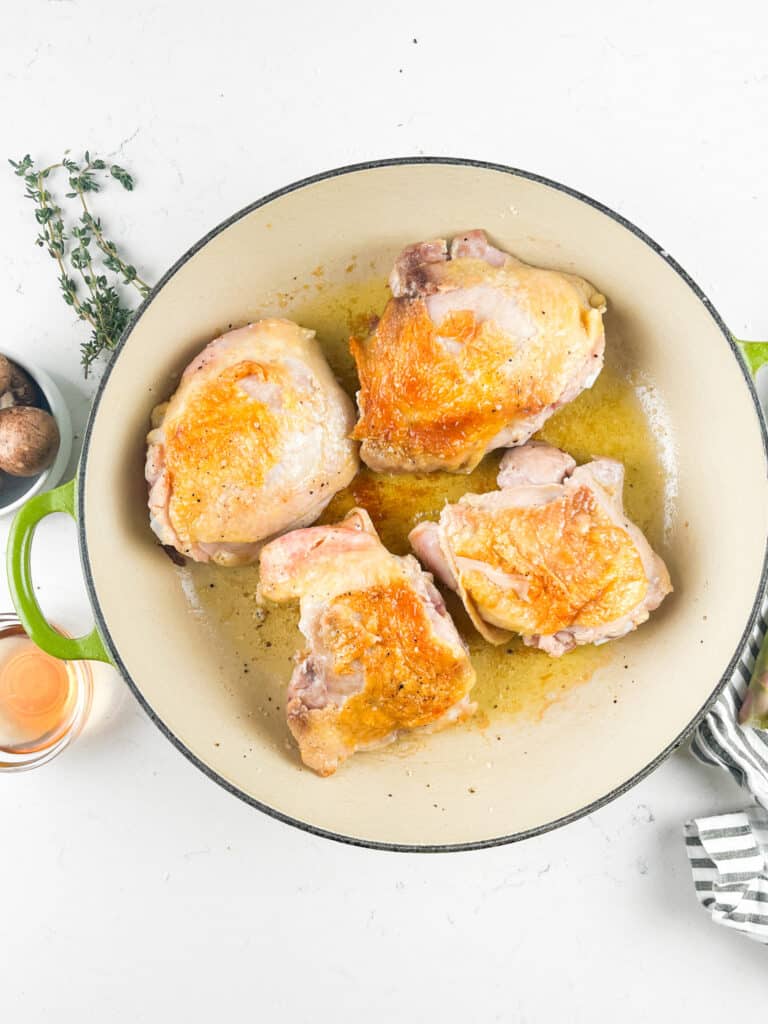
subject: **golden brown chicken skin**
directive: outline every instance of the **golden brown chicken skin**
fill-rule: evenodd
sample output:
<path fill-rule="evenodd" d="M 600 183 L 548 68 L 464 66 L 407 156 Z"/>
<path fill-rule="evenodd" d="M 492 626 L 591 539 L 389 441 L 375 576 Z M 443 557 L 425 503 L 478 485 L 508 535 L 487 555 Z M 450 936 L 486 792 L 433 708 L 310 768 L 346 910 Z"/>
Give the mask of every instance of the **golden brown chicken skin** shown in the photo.
<path fill-rule="evenodd" d="M 356 446 L 348 437 L 354 418 L 352 403 L 332 375 L 313 332 L 287 320 L 265 319 L 228 333 L 208 344 L 186 369 L 172 398 L 154 410 L 147 446 L 145 474 L 149 488 L 150 526 L 162 543 L 195 560 L 233 566 L 254 562 L 265 540 L 288 529 L 309 524 L 317 518 L 334 494 L 349 483 L 358 469 Z"/>
<path fill-rule="evenodd" d="M 575 276 L 530 266 L 491 246 L 480 230 L 455 238 L 449 248 L 444 239 L 410 246 L 398 258 L 390 280 L 393 296 L 369 338 L 350 341 L 360 380 L 358 399 L 360 416 L 352 436 L 362 442 L 361 457 L 373 469 L 383 471 L 471 471 L 488 450 L 524 443 L 554 411 L 593 383 L 602 368 L 604 341 L 602 318 L 605 300 L 589 283 Z"/>
<path fill-rule="evenodd" d="M 581 643 L 599 643 L 627 633 L 645 621 L 672 588 L 665 565 L 636 526 L 627 519 L 622 508 L 623 467 L 615 461 L 601 458 L 577 468 L 570 456 L 545 444 L 532 442 L 505 455 L 499 474 L 500 490 L 482 495 L 465 495 L 457 504 L 446 506 L 438 523 L 422 523 L 411 534 L 411 544 L 423 563 L 459 593 L 477 629 L 491 642 L 502 643 L 510 631 L 522 634 L 526 642 L 556 656 Z"/>
<path fill-rule="evenodd" d="M 366 512 L 356 508 L 337 526 L 322 526 L 296 531 L 266 545 L 261 554 L 260 597 L 276 601 L 301 599 L 301 629 L 307 641 L 307 649 L 299 654 L 288 692 L 287 709 L 288 724 L 299 745 L 303 761 L 320 775 L 330 775 L 355 751 L 378 747 L 393 741 L 401 732 L 438 729 L 473 714 L 474 708 L 467 696 L 476 679 L 465 647 L 429 577 L 411 556 L 399 557 L 390 554 L 381 543 Z"/>

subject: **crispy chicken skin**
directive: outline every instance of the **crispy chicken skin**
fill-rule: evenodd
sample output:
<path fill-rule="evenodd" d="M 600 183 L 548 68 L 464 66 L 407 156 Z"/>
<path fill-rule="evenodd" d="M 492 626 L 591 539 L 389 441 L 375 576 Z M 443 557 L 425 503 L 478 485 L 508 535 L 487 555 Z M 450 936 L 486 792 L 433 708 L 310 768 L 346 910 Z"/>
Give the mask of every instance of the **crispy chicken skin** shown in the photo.
<path fill-rule="evenodd" d="M 522 444 L 559 408 L 592 384 L 602 368 L 604 345 L 602 317 L 606 300 L 587 281 L 572 275 L 530 266 L 491 246 L 481 230 L 454 238 L 450 246 L 442 239 L 411 245 L 400 254 L 389 280 L 393 296 L 373 332 L 366 340 L 350 339 L 361 385 L 358 393 L 359 419 L 352 436 L 362 442 L 361 457 L 374 471 L 471 471 L 488 450 Z"/>
<path fill-rule="evenodd" d="M 492 643 L 503 643 L 511 631 L 521 634 L 525 643 L 558 657 L 578 644 L 599 643 L 624 635 L 643 623 L 673 588 L 664 561 L 654 553 L 641 531 L 625 517 L 622 500 L 624 470 L 622 464 L 602 457 L 579 467 L 569 455 L 539 441 L 508 451 L 501 463 L 498 479 L 500 490 L 481 495 L 465 494 L 457 504 L 445 506 L 438 523 L 423 522 L 410 533 L 411 544 L 424 565 L 460 595 L 477 630 Z"/>
<path fill-rule="evenodd" d="M 322 776 L 331 775 L 353 752 L 386 745 L 404 731 L 437 729 L 470 716 L 475 709 L 468 696 L 476 678 L 467 651 L 431 579 L 412 556 L 396 557 L 383 547 L 366 511 L 354 508 L 337 526 L 318 526 L 289 533 L 265 546 L 261 553 L 259 598 L 280 602 L 300 598 L 300 627 L 308 647 L 296 655 L 296 666 L 288 688 L 287 719 L 305 764 Z"/>
<path fill-rule="evenodd" d="M 336 493 L 350 482 L 359 467 L 354 444 L 348 437 L 354 421 L 353 404 L 335 381 L 312 332 L 287 320 L 267 319 L 230 332 L 210 343 L 187 367 L 171 400 L 155 409 L 149 434 L 145 473 L 149 488 L 150 525 L 162 543 L 195 560 L 231 566 L 254 562 L 265 539 L 314 521 Z"/>

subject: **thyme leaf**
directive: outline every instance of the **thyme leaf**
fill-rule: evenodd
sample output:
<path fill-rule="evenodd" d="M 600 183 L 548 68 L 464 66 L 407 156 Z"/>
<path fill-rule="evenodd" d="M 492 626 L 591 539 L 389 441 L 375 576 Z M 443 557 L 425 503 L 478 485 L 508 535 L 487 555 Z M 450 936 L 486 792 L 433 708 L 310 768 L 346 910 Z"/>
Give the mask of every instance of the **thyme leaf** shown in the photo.
<path fill-rule="evenodd" d="M 39 229 L 34 243 L 46 250 L 57 265 L 59 286 L 65 302 L 90 329 L 89 337 L 81 345 L 81 360 L 86 378 L 95 362 L 114 349 L 135 311 L 117 288 L 122 285 L 138 294 L 143 300 L 151 288 L 139 275 L 135 266 L 124 259 L 115 242 L 106 237 L 101 220 L 94 215 L 89 204 L 92 195 L 101 191 L 111 178 L 129 192 L 134 189 L 134 179 L 126 169 L 116 164 L 110 164 L 86 151 L 81 161 L 76 161 L 67 152 L 59 162 L 39 169 L 28 153 L 19 160 L 8 160 L 15 174 L 24 181 L 26 198 L 34 203 L 34 216 Z M 49 189 L 48 181 L 56 173 L 65 178 L 69 189 L 63 198 L 74 202 L 59 204 Z M 63 210 L 67 205 L 67 221 Z"/>

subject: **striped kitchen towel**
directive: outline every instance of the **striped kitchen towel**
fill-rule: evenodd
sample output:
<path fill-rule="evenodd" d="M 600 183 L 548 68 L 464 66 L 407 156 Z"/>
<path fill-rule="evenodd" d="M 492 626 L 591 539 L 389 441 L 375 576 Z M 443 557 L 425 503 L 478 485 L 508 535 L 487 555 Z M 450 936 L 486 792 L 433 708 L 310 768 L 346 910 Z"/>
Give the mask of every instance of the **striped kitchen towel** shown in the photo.
<path fill-rule="evenodd" d="M 740 812 L 692 820 L 685 824 L 685 840 L 697 896 L 714 921 L 737 930 L 758 941 L 768 943 L 768 732 L 738 725 L 738 712 L 748 687 L 753 667 L 768 628 L 768 606 L 767 602 L 731 679 L 713 707 L 695 731 L 690 747 L 692 754 L 702 762 L 724 768 L 757 802 Z"/>
<path fill-rule="evenodd" d="M 744 811 L 690 821 L 685 826 L 685 842 L 693 874 L 696 894 L 715 922 L 737 930 L 758 941 L 768 944 L 768 812 L 755 805 Z"/>

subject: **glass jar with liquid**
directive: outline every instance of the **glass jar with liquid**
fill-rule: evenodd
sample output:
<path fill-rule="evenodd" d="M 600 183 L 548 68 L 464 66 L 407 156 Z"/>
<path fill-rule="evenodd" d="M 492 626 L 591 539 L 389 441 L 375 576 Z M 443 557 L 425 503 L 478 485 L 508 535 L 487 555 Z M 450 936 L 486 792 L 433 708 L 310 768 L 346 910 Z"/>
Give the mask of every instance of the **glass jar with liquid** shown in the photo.
<path fill-rule="evenodd" d="M 0 772 L 27 769 L 46 763 L 63 750 L 79 733 L 88 716 L 92 694 L 92 677 L 88 662 L 66 662 L 55 659 L 38 648 L 27 635 L 19 620 L 3 618 L 0 628 Z"/>

